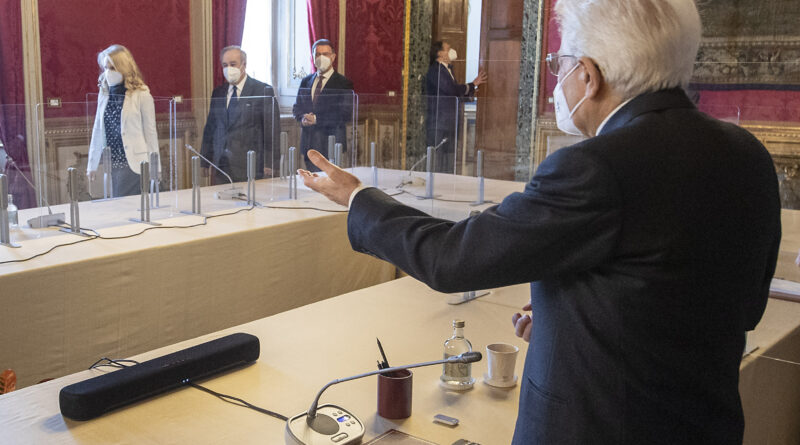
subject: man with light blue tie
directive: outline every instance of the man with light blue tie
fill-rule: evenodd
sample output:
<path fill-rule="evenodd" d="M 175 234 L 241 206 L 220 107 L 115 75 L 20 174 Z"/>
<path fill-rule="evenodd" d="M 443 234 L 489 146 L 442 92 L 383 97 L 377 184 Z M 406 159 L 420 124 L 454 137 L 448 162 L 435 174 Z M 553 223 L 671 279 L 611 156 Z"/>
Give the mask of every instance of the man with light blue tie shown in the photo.
<path fill-rule="evenodd" d="M 343 144 L 343 152 L 346 151 L 346 123 L 352 122 L 354 99 L 352 82 L 333 68 L 336 58 L 336 54 L 331 42 L 326 39 L 321 39 L 313 44 L 314 62 L 317 72 L 302 79 L 293 110 L 294 117 L 301 124 L 301 148 L 307 168 L 317 171 L 313 163 L 308 160 L 307 153 L 312 148 L 328 156 L 328 136 L 335 136 L 336 142 Z"/>
<path fill-rule="evenodd" d="M 271 175 L 274 162 L 273 141 L 278 140 L 277 135 L 279 128 L 279 112 L 272 87 L 251 77 L 246 74 L 246 53 L 237 46 L 228 46 L 221 51 L 220 59 L 226 83 L 213 90 L 208 118 L 204 129 L 202 147 L 202 155 L 213 162 L 218 168 L 229 174 L 234 182 L 247 181 L 247 153 L 250 149 L 256 152 L 257 166 L 256 170 L 257 178 Z M 214 169 L 213 184 L 227 183 L 228 179 L 218 169 Z M 204 160 L 202 164 L 207 176 L 210 165 Z"/>

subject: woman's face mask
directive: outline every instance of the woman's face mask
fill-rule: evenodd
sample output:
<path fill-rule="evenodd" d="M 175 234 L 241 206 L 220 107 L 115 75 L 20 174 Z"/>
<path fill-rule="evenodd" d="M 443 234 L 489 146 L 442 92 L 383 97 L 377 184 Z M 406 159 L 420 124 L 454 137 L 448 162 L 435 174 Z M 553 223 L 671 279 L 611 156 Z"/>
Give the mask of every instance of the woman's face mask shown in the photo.
<path fill-rule="evenodd" d="M 106 69 L 105 72 L 105 79 L 109 86 L 115 86 L 123 82 L 124 76 L 119 72 L 114 70 Z"/>

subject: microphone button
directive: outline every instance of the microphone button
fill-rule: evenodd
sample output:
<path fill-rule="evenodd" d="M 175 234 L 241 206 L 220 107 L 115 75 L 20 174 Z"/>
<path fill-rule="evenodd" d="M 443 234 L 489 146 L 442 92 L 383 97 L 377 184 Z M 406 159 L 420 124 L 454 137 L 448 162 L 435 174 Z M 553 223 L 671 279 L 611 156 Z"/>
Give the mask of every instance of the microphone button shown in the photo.
<path fill-rule="evenodd" d="M 343 440 L 348 437 L 348 434 L 346 433 L 341 433 L 337 435 L 332 437 L 331 440 L 335 443 L 341 442 Z"/>

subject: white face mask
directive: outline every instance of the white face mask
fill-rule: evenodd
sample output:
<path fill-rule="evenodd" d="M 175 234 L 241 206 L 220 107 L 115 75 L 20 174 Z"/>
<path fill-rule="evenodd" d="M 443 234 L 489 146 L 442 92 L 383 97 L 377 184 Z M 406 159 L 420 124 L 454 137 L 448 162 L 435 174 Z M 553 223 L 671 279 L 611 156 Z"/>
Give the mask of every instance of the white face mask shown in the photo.
<path fill-rule="evenodd" d="M 323 73 L 328 71 L 331 66 L 332 61 L 328 56 L 321 55 L 315 58 L 315 66 L 317 70 Z"/>
<path fill-rule="evenodd" d="M 553 93 L 555 110 L 558 128 L 565 133 L 572 135 L 584 135 L 576 126 L 572 118 L 573 114 L 586 99 L 585 95 L 575 106 L 571 111 L 570 111 L 562 86 L 562 82 L 578 68 L 579 64 L 576 64 L 564 77 L 558 81 Z"/>
<path fill-rule="evenodd" d="M 452 62 L 456 60 L 457 60 L 457 51 L 451 48 L 448 52 L 448 57 L 451 63 Z"/>
<path fill-rule="evenodd" d="M 123 75 L 117 71 L 105 69 L 105 79 L 109 86 L 115 86 L 119 84 L 123 81 Z"/>
<path fill-rule="evenodd" d="M 223 68 L 223 72 L 224 76 L 229 83 L 234 84 L 238 83 L 240 79 L 241 73 L 240 69 L 236 67 L 229 66 Z"/>

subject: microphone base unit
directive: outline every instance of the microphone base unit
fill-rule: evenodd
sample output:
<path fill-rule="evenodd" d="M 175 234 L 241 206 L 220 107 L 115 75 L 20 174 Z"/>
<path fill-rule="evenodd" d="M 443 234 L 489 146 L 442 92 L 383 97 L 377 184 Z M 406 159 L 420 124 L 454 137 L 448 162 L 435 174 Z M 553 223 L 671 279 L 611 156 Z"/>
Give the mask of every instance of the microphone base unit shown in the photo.
<path fill-rule="evenodd" d="M 471 291 L 455 294 L 448 299 L 447 303 L 450 305 L 457 305 L 465 303 L 490 294 L 492 292 L 483 290 L 484 291 Z"/>
<path fill-rule="evenodd" d="M 39 216 L 29 219 L 27 223 L 30 228 L 37 229 L 49 227 L 54 226 L 58 226 L 66 220 L 64 213 L 54 213 L 56 214 L 43 215 Z"/>
<path fill-rule="evenodd" d="M 285 440 L 287 445 L 353 445 L 361 443 L 365 430 L 363 423 L 354 414 L 339 406 L 331 404 L 325 404 L 318 407 L 315 418 L 309 426 L 307 411 L 290 418 L 287 422 L 285 432 Z"/>
<path fill-rule="evenodd" d="M 160 226 L 163 224 L 159 223 L 150 221 L 145 221 L 141 219 L 137 218 L 130 218 L 129 221 L 137 223 L 147 224 L 153 226 Z"/>
<path fill-rule="evenodd" d="M 224 200 L 235 200 L 245 196 L 241 188 L 234 188 L 218 191 L 214 195 L 215 199 Z"/>

